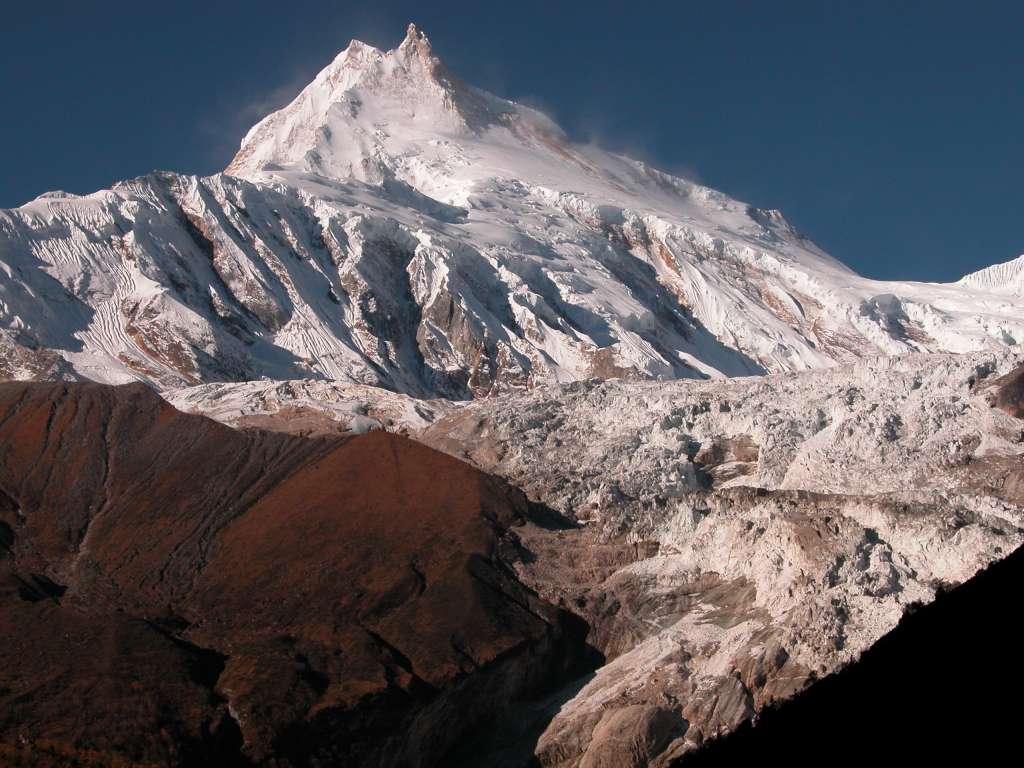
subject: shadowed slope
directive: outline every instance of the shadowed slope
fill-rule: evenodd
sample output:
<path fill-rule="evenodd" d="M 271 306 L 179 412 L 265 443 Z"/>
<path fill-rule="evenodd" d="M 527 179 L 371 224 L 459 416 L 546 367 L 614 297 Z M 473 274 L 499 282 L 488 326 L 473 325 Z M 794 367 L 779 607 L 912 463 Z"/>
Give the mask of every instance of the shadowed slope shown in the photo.
<path fill-rule="evenodd" d="M 200 417 L 179 414 L 142 386 L 3 384 L 0 392 L 0 740 L 81 750 L 158 764 L 257 762 L 421 765 L 438 762 L 465 730 L 486 723 L 511 702 L 559 680 L 564 667 L 581 654 L 586 628 L 527 591 L 507 565 L 517 549 L 509 527 L 521 523 L 526 501 L 517 491 L 463 463 L 397 436 L 377 433 L 346 439 L 313 440 L 256 432 L 237 432 Z"/>

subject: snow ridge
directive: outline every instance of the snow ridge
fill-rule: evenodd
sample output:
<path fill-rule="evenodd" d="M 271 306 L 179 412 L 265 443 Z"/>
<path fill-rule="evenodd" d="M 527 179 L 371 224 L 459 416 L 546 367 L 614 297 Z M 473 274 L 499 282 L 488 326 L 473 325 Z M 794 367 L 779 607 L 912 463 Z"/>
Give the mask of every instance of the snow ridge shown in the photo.
<path fill-rule="evenodd" d="M 1017 258 L 1000 264 L 996 264 L 965 276 L 957 284 L 1003 293 L 1019 295 L 1024 294 L 1024 254 Z"/>

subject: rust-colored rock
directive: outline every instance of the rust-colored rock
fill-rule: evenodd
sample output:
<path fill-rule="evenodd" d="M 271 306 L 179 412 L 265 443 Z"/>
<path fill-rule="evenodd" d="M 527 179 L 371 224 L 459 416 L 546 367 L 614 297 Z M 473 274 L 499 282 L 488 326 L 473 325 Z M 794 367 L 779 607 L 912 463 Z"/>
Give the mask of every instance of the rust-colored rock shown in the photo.
<path fill-rule="evenodd" d="M 525 498 L 502 482 L 445 455 L 398 436 L 383 433 L 318 439 L 232 430 L 206 419 L 178 413 L 141 385 L 0 384 L 0 740 L 9 750 L 35 744 L 37 754 L 80 754 L 141 763 L 437 765 L 454 745 L 520 699 L 557 684 L 584 648 L 585 624 L 543 601 L 519 582 L 509 565 L 518 550 L 513 528 L 524 520 Z"/>
<path fill-rule="evenodd" d="M 1024 366 L 1020 366 L 1008 374 L 996 380 L 992 385 L 994 394 L 994 405 L 1014 417 L 1024 419 Z"/>

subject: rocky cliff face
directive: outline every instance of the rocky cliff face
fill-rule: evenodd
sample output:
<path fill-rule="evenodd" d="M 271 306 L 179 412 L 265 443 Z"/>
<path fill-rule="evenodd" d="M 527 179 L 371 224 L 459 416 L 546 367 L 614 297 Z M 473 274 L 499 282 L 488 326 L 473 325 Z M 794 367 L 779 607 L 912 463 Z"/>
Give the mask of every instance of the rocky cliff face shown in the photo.
<path fill-rule="evenodd" d="M 1024 419 L 1024 368 L 1018 368 L 999 379 L 989 388 L 990 400 L 994 405 L 1017 419 Z"/>
<path fill-rule="evenodd" d="M 181 415 L 141 386 L 2 384 L 0 390 L 0 737 L 6 758 L 128 760 L 146 764 L 435 765 L 481 729 L 495 728 L 505 711 L 521 699 L 543 694 L 588 661 L 585 624 L 526 588 L 510 567 L 519 554 L 515 530 L 525 523 L 526 499 L 499 481 L 426 447 L 382 432 L 350 439 L 311 440 L 259 432 L 239 433 L 202 418 Z"/>

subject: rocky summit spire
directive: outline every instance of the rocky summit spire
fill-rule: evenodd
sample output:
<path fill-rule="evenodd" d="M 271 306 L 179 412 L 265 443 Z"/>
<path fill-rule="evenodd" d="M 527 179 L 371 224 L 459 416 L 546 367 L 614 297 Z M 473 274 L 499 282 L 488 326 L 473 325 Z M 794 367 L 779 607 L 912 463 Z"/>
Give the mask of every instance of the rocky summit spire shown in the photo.
<path fill-rule="evenodd" d="M 428 36 L 418 28 L 415 23 L 410 23 L 407 28 L 406 35 L 398 49 L 409 51 L 413 50 L 432 55 L 432 50 Z"/>
<path fill-rule="evenodd" d="M 394 53 L 411 73 L 418 73 L 428 78 L 433 85 L 448 93 L 450 98 L 454 99 L 456 91 L 465 90 L 446 66 L 435 54 L 428 37 L 413 23 L 409 23 L 406 36 Z"/>

